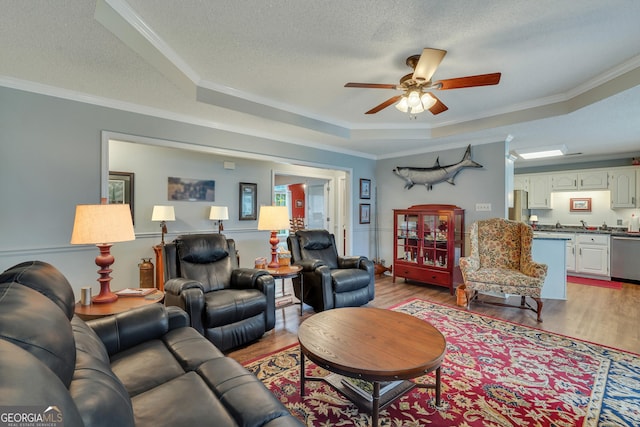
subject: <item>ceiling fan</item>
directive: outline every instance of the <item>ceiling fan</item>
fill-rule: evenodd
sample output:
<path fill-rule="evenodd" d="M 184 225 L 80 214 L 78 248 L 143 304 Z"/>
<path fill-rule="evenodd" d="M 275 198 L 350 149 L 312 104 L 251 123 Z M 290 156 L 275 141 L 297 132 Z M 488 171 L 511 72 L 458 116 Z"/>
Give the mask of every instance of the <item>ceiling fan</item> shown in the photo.
<path fill-rule="evenodd" d="M 356 83 L 346 83 L 344 87 L 384 89 L 392 89 L 404 91 L 404 94 L 392 97 L 366 112 L 365 114 L 374 114 L 397 102 L 396 108 L 401 111 L 416 114 L 428 109 L 434 115 L 440 114 L 449 108 L 428 90 L 444 90 L 493 85 L 499 84 L 501 73 L 493 73 L 432 81 L 432 77 L 447 51 L 433 48 L 424 48 L 421 55 L 413 55 L 407 58 L 406 63 L 415 72 L 403 76 L 398 84 Z"/>

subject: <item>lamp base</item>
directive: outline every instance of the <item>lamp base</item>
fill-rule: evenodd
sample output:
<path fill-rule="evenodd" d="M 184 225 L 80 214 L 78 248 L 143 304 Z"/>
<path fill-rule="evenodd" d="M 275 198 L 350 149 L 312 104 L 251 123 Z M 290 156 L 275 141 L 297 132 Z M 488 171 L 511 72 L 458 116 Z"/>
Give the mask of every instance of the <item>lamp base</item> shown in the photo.
<path fill-rule="evenodd" d="M 103 292 L 102 289 L 100 293 L 100 294 L 92 298 L 92 302 L 97 304 L 106 303 L 110 303 L 115 301 L 118 299 L 118 295 L 112 292 L 108 291 Z"/>
<path fill-rule="evenodd" d="M 280 265 L 278 259 L 277 250 L 277 246 L 279 242 L 279 240 L 277 237 L 277 231 L 271 231 L 271 234 L 269 242 L 271 245 L 271 253 L 272 257 L 271 262 L 266 266 L 271 269 L 276 269 L 280 267 Z"/>
<path fill-rule="evenodd" d="M 100 276 L 98 280 L 100 284 L 100 292 L 96 297 L 92 298 L 92 302 L 97 304 L 115 302 L 118 298 L 118 296 L 110 290 L 110 284 L 111 278 L 110 274 L 112 271 L 109 267 L 112 265 L 115 259 L 110 253 L 111 244 L 97 244 L 96 246 L 100 249 L 100 254 L 96 257 L 95 262 L 100 268 L 98 272 Z"/>

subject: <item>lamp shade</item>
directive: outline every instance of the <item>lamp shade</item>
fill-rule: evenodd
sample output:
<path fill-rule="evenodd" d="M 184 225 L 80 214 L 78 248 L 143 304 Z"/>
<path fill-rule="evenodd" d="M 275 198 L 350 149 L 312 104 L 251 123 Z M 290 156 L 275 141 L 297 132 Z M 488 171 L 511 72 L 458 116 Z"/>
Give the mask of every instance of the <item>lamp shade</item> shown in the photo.
<path fill-rule="evenodd" d="M 76 208 L 74 224 L 70 244 L 95 244 L 110 243 L 135 240 L 133 225 L 130 208 L 128 204 L 101 204 L 97 205 L 77 205 Z"/>
<path fill-rule="evenodd" d="M 228 208 L 225 206 L 211 206 L 209 215 L 209 219 L 212 220 L 227 220 L 228 218 Z"/>
<path fill-rule="evenodd" d="M 173 206 L 157 205 L 153 207 L 152 217 L 152 221 L 175 221 L 175 212 Z"/>
<path fill-rule="evenodd" d="M 261 206 L 260 209 L 258 221 L 258 230 L 278 230 L 289 229 L 290 225 L 288 208 L 285 206 Z"/>
<path fill-rule="evenodd" d="M 529 219 L 531 223 L 532 222 L 537 222 L 538 220 L 538 216 L 536 215 L 531 215 Z"/>

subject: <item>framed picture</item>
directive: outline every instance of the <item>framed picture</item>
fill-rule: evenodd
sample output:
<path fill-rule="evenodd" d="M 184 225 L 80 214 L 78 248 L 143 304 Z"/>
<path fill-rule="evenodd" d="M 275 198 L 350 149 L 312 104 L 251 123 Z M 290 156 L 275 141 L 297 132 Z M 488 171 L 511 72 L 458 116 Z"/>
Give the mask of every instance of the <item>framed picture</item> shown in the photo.
<path fill-rule="evenodd" d="M 370 209 L 371 205 L 369 204 L 360 204 L 359 207 L 359 223 L 362 224 L 369 224 L 370 222 Z"/>
<path fill-rule="evenodd" d="M 215 181 L 209 180 L 192 179 L 176 177 L 168 177 L 168 200 L 175 201 L 215 201 Z"/>
<path fill-rule="evenodd" d="M 110 171 L 109 173 L 108 186 L 108 204 L 129 204 L 133 222 L 134 220 L 134 173 Z"/>
<path fill-rule="evenodd" d="M 371 195 L 371 180 L 367 179 L 360 179 L 360 199 L 370 199 Z"/>
<path fill-rule="evenodd" d="M 302 208 L 303 206 L 303 200 L 301 199 L 297 199 L 299 200 L 295 200 L 295 207 L 298 208 Z"/>
<path fill-rule="evenodd" d="M 239 220 L 257 220 L 257 184 L 253 183 L 241 183 L 239 185 Z"/>
<path fill-rule="evenodd" d="M 570 198 L 570 212 L 591 212 L 591 204 L 592 198 Z"/>

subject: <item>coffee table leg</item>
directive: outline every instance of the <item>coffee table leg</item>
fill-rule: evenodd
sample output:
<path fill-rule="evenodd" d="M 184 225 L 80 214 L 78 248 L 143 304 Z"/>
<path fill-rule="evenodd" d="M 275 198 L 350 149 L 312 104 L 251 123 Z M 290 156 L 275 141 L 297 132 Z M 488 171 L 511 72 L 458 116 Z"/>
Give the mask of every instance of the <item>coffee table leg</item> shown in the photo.
<path fill-rule="evenodd" d="M 379 406 L 380 394 L 380 384 L 378 381 L 374 381 L 373 384 L 372 409 L 372 427 L 378 427 Z"/>
<path fill-rule="evenodd" d="M 301 349 L 300 352 L 300 396 L 304 398 L 305 390 L 305 358 L 304 354 Z"/>
<path fill-rule="evenodd" d="M 435 378 L 436 381 L 435 386 L 435 395 L 436 407 L 439 407 L 441 403 L 441 367 L 436 368 Z"/>

